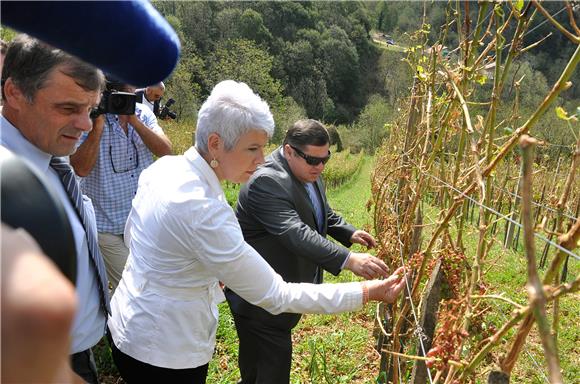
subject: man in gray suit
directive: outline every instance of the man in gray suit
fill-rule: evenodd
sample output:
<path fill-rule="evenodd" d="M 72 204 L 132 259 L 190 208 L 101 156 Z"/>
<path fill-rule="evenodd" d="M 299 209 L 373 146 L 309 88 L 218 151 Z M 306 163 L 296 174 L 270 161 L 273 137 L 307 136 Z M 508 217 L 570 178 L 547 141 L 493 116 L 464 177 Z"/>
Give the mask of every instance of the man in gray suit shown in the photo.
<path fill-rule="evenodd" d="M 346 248 L 355 242 L 372 249 L 376 244 L 375 239 L 367 232 L 355 229 L 329 207 L 325 194 L 321 173 L 330 157 L 328 132 L 322 124 L 315 120 L 299 120 L 288 130 L 282 146 L 274 151 L 240 191 L 236 212 L 245 239 L 288 282 L 322 283 L 322 268 L 337 276 L 343 268 L 367 279 L 389 276 L 387 266 L 379 259 L 367 253 L 353 253 Z M 226 295 L 233 315 L 239 339 L 239 366 L 241 374 L 241 383 L 289 383 L 292 353 L 291 331 L 299 322 L 301 315 L 289 313 L 273 315 L 247 302 L 227 288 Z M 344 246 L 334 243 L 326 238 L 327 233 Z"/>

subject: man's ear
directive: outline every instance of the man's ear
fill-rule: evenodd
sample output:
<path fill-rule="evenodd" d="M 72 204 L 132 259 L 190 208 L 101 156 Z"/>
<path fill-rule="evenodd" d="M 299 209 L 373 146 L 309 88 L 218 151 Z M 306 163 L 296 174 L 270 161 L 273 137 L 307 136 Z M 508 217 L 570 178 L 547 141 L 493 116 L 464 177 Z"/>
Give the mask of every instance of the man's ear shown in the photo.
<path fill-rule="evenodd" d="M 9 105 L 12 108 L 17 110 L 21 109 L 22 103 L 28 103 L 28 101 L 18 86 L 13 82 L 12 78 L 9 78 L 5 81 L 3 91 L 4 89 L 4 101 L 5 105 Z"/>
<path fill-rule="evenodd" d="M 289 155 L 292 154 L 292 150 L 289 144 L 284 144 L 283 149 L 285 154 Z"/>

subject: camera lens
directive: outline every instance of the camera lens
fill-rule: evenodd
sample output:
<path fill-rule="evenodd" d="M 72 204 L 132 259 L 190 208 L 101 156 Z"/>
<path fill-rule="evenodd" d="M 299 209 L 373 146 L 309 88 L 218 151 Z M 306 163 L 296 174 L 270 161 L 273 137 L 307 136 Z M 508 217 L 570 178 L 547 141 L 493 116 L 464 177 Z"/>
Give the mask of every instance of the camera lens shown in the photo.
<path fill-rule="evenodd" d="M 125 110 L 127 103 L 127 99 L 122 97 L 112 97 L 111 100 L 111 106 L 116 110 Z"/>
<path fill-rule="evenodd" d="M 107 111 L 105 112 L 120 115 L 130 115 L 135 113 L 136 96 L 132 93 L 120 92 L 116 92 L 114 93 L 110 93 L 108 97 Z"/>

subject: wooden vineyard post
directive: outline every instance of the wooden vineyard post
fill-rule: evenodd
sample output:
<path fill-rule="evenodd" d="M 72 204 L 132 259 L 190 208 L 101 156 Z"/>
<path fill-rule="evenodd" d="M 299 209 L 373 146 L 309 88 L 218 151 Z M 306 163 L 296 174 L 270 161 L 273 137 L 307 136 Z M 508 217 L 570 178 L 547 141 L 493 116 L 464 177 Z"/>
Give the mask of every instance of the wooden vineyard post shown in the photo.
<path fill-rule="evenodd" d="M 504 243 L 504 248 L 508 249 L 511 247 L 517 248 L 517 242 L 514 247 L 514 233 L 516 228 L 516 224 L 508 221 L 506 224 L 507 230 Z M 516 214 L 516 210 L 519 209 L 520 201 L 519 197 L 520 195 L 520 183 L 516 183 L 515 193 L 513 197 L 513 212 L 510 212 L 509 217 L 516 222 L 519 221 L 519 214 Z M 517 180 L 521 180 L 522 176 L 522 168 L 520 168 L 520 174 Z"/>
<path fill-rule="evenodd" d="M 546 242 L 540 260 L 539 265 L 540 263 L 540 268 L 544 268 L 546 264 L 548 253 L 550 247 L 550 243 Z M 553 224 L 551 230 L 551 231 L 548 237 L 548 240 L 552 241 L 553 235 L 554 237 L 553 233 L 555 233 L 557 228 L 557 223 L 558 221 L 556 216 L 553 220 Z"/>
<path fill-rule="evenodd" d="M 423 349 L 424 348 L 425 355 L 431 348 L 434 336 L 437 320 L 439 305 L 441 297 L 441 287 L 443 280 L 443 272 L 441 268 L 441 260 L 439 260 L 434 268 L 427 285 L 425 294 L 422 300 L 419 323 L 421 332 L 419 333 L 419 337 L 424 337 L 422 341 L 417 343 L 417 355 L 424 356 Z M 428 375 L 425 361 L 419 360 L 414 364 L 410 383 L 415 384 L 423 384 L 427 382 Z"/>
<path fill-rule="evenodd" d="M 487 383 L 490 384 L 509 384 L 510 380 L 510 376 L 507 374 L 503 372 L 499 371 L 493 371 L 489 374 Z"/>
<path fill-rule="evenodd" d="M 418 206 L 416 211 L 415 218 L 414 227 L 412 232 L 411 245 L 409 251 L 409 257 L 412 258 L 415 253 L 420 250 L 421 245 L 422 241 L 422 229 L 423 219 L 422 212 L 420 206 Z"/>
<path fill-rule="evenodd" d="M 389 350 L 388 346 L 393 343 L 388 335 L 390 333 L 388 317 L 386 316 L 387 312 L 385 309 L 385 304 L 381 302 L 378 306 L 378 313 L 380 315 L 376 317 L 375 329 L 378 333 L 376 349 L 380 354 L 381 358 L 380 357 L 379 370 L 380 374 L 378 380 L 377 378 L 377 383 L 383 384 L 387 382 L 385 373 L 386 373 L 389 367 L 390 357 L 384 350 Z M 380 314 L 385 315 L 383 324 L 378 324 L 381 320 Z M 384 329 L 388 334 L 383 333 Z"/>
<path fill-rule="evenodd" d="M 498 221 L 494 221 L 491 231 L 491 235 L 495 237 L 496 233 Z M 498 205 L 496 208 L 497 211 L 501 213 L 502 208 L 503 200 L 499 199 Z"/>

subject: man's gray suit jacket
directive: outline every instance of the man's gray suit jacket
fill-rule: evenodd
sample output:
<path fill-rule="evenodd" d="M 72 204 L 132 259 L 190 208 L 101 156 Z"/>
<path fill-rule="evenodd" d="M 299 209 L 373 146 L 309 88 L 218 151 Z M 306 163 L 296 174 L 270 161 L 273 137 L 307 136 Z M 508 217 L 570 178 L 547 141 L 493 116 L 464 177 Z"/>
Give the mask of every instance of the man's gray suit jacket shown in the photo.
<path fill-rule="evenodd" d="M 350 239 L 355 229 L 329 207 L 324 190 L 323 180 L 319 178 L 315 183 L 326 217 L 321 234 L 317 229 L 314 210 L 304 185 L 292 173 L 279 147 L 266 159 L 266 163 L 260 167 L 247 183 L 241 188 L 236 208 L 236 212 L 245 240 L 288 282 L 299 282 L 318 283 L 322 282 L 322 268 L 335 275 L 339 273 L 349 253 L 348 249 L 325 238 L 327 234 L 348 248 L 351 244 Z M 285 329 L 292 329 L 300 319 L 300 315 L 292 314 L 285 314 L 274 316 L 262 309 L 247 302 L 230 290 L 226 295 L 232 311 L 243 316 L 269 322 L 273 326 Z M 260 283 L 259 276 L 256 276 L 256 284 Z"/>

